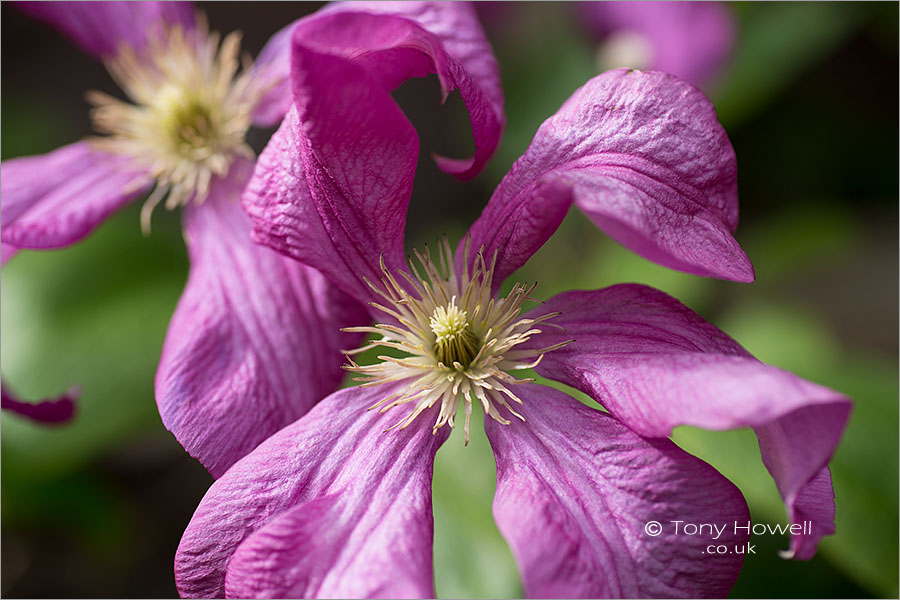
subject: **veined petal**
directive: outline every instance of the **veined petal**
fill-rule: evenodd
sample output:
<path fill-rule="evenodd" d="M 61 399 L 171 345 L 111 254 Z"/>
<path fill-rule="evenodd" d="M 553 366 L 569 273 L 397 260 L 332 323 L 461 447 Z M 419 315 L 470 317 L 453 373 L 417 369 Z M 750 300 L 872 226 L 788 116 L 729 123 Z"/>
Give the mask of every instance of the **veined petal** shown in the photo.
<path fill-rule="evenodd" d="M 19 8 L 29 15 L 42 20 L 58 29 L 86 52 L 99 58 L 106 58 L 115 54 L 122 44 L 127 44 L 139 51 L 145 46 L 149 35 L 165 24 L 173 25 L 179 24 L 186 28 L 195 26 L 192 2 L 140 2 L 120 1 L 98 2 L 49 1 L 45 2 L 18 2 Z"/>
<path fill-rule="evenodd" d="M 644 43 L 649 53 L 644 64 L 611 64 L 607 67 L 629 67 L 646 68 L 667 72 L 700 86 L 712 79 L 724 65 L 734 44 L 735 25 L 728 6 L 719 2 L 584 2 L 576 4 L 587 24 L 600 39 L 601 44 L 629 43 L 627 36 L 640 36 L 630 43 Z"/>
<path fill-rule="evenodd" d="M 431 503 L 433 456 L 446 437 L 446 432 L 431 433 L 431 419 L 417 419 L 406 429 L 384 432 L 399 419 L 394 412 L 383 413 L 366 409 L 397 389 L 348 387 L 326 398 L 301 419 L 272 436 L 215 482 L 199 505 L 183 537 L 175 558 L 176 582 L 182 597 L 307 597 L 434 597 L 432 555 L 433 521 Z"/>
<path fill-rule="evenodd" d="M 0 392 L 0 407 L 5 410 L 9 410 L 38 422 L 46 424 L 58 424 L 70 422 L 74 415 L 78 393 L 76 388 L 55 398 L 44 399 L 34 403 L 22 401 L 16 397 L 8 390 L 8 386 L 4 383 Z"/>
<path fill-rule="evenodd" d="M 342 56 L 360 64 L 390 92 L 408 79 L 437 72 L 445 98 L 453 89 L 458 89 L 469 112 L 475 147 L 475 156 L 464 160 L 436 157 L 442 170 L 468 179 L 478 173 L 496 149 L 504 123 L 503 99 L 497 63 L 472 7 L 462 2 L 341 2 L 328 5 L 314 15 L 300 20 L 277 33 L 261 53 L 254 68 L 267 70 L 278 83 L 260 104 L 256 114 L 257 121 L 273 125 L 289 109 L 290 95 L 286 79 L 288 74 L 290 37 L 295 30 L 294 43 L 304 45 L 317 52 Z"/>
<path fill-rule="evenodd" d="M 851 407 L 849 399 L 836 392 L 756 360 L 736 342 L 669 295 L 645 286 L 626 284 L 595 291 L 572 291 L 555 296 L 525 316 L 530 318 L 549 312 L 562 312 L 552 322 L 563 329 L 547 327 L 528 344 L 547 346 L 574 338 L 571 344 L 546 354 L 536 370 L 544 376 L 566 383 L 589 394 L 638 434 L 653 437 L 667 437 L 678 424 L 717 430 L 752 426 L 758 435 L 762 459 L 777 484 L 790 516 L 798 522 L 813 519 L 813 535 L 792 537 L 791 549 L 798 558 L 811 558 L 819 538 L 833 532 L 834 503 L 827 471 L 822 474 L 842 435 Z"/>
<path fill-rule="evenodd" d="M 659 264 L 694 274 L 744 281 L 753 280 L 752 265 L 732 235 L 737 226 L 738 212 L 735 154 L 709 100 L 695 87 L 666 73 L 616 70 L 597 76 L 574 93 L 555 114 L 541 125 L 527 151 L 515 164 L 497 188 L 484 211 L 470 230 L 473 249 L 485 246 L 488 257 L 498 250 L 495 279 L 498 283 L 524 263 L 554 232 L 571 200 L 606 233 L 630 249 Z"/>
<path fill-rule="evenodd" d="M 340 328 L 367 323 L 366 309 L 332 287 L 318 271 L 250 242 L 250 223 L 239 202 L 240 193 L 252 170 L 249 161 L 243 160 L 233 165 L 228 179 L 214 181 L 205 204 L 185 208 L 185 235 L 192 265 L 187 285 L 170 324 L 156 379 L 156 395 L 162 420 L 180 443 L 216 477 L 272 434 L 305 414 L 314 404 L 336 389 L 343 377 L 341 349 L 353 347 L 361 341 L 359 334 L 340 333 Z"/>
<path fill-rule="evenodd" d="M 641 438 L 608 414 L 588 408 L 562 392 L 529 383 L 517 388 L 526 422 L 515 421 L 507 427 L 486 419 L 485 427 L 497 459 L 498 481 L 493 510 L 498 526 L 511 547 L 521 572 L 527 596 L 569 598 L 719 597 L 728 594 L 740 571 L 744 555 L 733 550 L 746 544 L 750 534 L 735 529 L 734 522 L 749 522 L 747 505 L 737 488 L 706 463 L 682 451 L 668 440 Z M 709 525 L 696 536 L 675 529 L 677 522 Z M 707 545 L 727 545 L 730 554 L 706 553 Z M 652 521 L 661 526 L 654 531 Z"/>
<path fill-rule="evenodd" d="M 418 151 L 418 139 L 411 125 L 389 94 L 361 67 L 343 58 L 313 52 L 295 43 L 293 65 L 295 103 L 261 155 L 242 200 L 253 221 L 253 239 L 320 270 L 341 289 L 364 303 L 374 296 L 361 277 L 377 283 L 382 275 L 378 262 L 382 254 L 388 267 L 395 270 L 403 266 L 403 244 L 406 216 Z"/>
<path fill-rule="evenodd" d="M 18 158 L 5 161 L 0 166 L 0 196 L 2 200 L 0 211 L 0 227 L 3 243 L 22 249 L 53 248 L 67 245 L 77 241 L 89 233 L 114 211 L 130 200 L 144 192 L 152 182 L 144 172 L 136 171 L 120 158 L 93 150 L 88 142 L 76 142 L 44 155 Z"/>

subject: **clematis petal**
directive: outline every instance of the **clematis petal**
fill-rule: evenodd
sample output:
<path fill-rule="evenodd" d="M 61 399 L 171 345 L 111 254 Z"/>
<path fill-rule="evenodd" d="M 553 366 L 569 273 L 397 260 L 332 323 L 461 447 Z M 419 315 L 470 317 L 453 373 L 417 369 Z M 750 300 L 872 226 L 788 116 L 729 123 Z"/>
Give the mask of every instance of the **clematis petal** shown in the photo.
<path fill-rule="evenodd" d="M 618 70 L 599 75 L 577 90 L 550 119 L 541 124 L 530 146 L 498 186 L 483 213 L 470 230 L 473 248 L 485 247 L 488 256 L 498 252 L 495 282 L 500 282 L 528 259 L 555 230 L 571 200 L 606 233 L 632 250 L 659 264 L 691 273 L 741 281 L 753 281 L 752 266 L 732 234 L 738 221 L 735 154 L 725 132 L 717 121 L 713 106 L 697 88 L 665 73 Z"/>
<path fill-rule="evenodd" d="M 395 597 L 434 597 L 432 556 L 433 520 L 431 508 L 431 488 L 434 453 L 447 437 L 443 429 L 433 436 L 429 416 L 414 420 L 407 429 L 384 432 L 403 415 L 365 410 L 393 392 L 381 386 L 374 388 L 345 388 L 326 398 L 301 419 L 272 436 L 215 482 L 199 505 L 184 535 L 175 557 L 176 584 L 182 597 Z"/>
<path fill-rule="evenodd" d="M 254 110 L 253 119 L 255 124 L 262 127 L 269 127 L 278 124 L 290 108 L 292 101 L 289 76 L 290 71 L 291 42 L 294 29 L 299 21 L 295 21 L 279 30 L 270 38 L 257 57 L 253 64 L 252 69 L 254 76 L 264 82 L 270 88 L 257 104 Z"/>
<path fill-rule="evenodd" d="M 79 393 L 77 389 L 73 389 L 55 398 L 44 399 L 35 403 L 22 401 L 8 390 L 8 386 L 4 383 L 0 389 L 0 407 L 5 410 L 9 410 L 38 422 L 46 424 L 60 424 L 70 422 L 75 414 L 76 404 Z"/>
<path fill-rule="evenodd" d="M 826 465 L 796 494 L 796 500 L 788 504 L 788 515 L 792 523 L 812 522 L 815 526 L 815 530 L 809 533 L 800 533 L 792 536 L 789 549 L 779 553 L 783 558 L 790 559 L 809 560 L 815 555 L 819 541 L 822 537 L 835 534 L 835 497 L 830 470 Z M 760 447 L 764 463 L 768 466 L 784 460 L 785 455 L 773 450 L 769 444 L 764 445 L 761 440 Z M 777 467 L 771 466 L 770 471 Z"/>
<path fill-rule="evenodd" d="M 5 161 L 0 166 L 0 194 L 2 201 L 0 212 L 0 226 L 3 243 L 20 249 L 53 248 L 67 245 L 77 241 L 89 233 L 115 210 L 147 189 L 152 182 L 145 173 L 132 169 L 120 158 L 93 150 L 88 142 L 76 142 L 44 155 L 18 158 Z"/>
<path fill-rule="evenodd" d="M 7 261 L 13 257 L 18 251 L 18 248 L 10 244 L 0 242 L 0 265 L 5 265 Z"/>
<path fill-rule="evenodd" d="M 606 68 L 621 67 L 647 68 L 667 72 L 699 86 L 709 82 L 722 68 L 734 45 L 735 33 L 734 20 L 727 6 L 719 2 L 584 2 L 576 4 L 586 24 L 609 50 L 615 50 L 609 47 L 644 43 L 646 52 L 643 64 L 607 64 Z M 605 56 L 612 59 L 619 52 L 600 52 L 601 59 Z"/>
<path fill-rule="evenodd" d="M 205 204 L 185 209 L 185 232 L 191 263 L 190 277 L 170 325 L 156 378 L 156 394 L 162 421 L 184 447 L 216 477 L 275 432 L 302 416 L 318 401 L 336 389 L 344 377 L 342 348 L 352 348 L 362 341 L 357 334 L 340 333 L 342 327 L 367 324 L 366 309 L 332 287 L 319 272 L 250 242 L 250 224 L 239 203 L 240 192 L 251 172 L 251 164 L 245 160 L 233 165 L 228 179 L 214 181 Z"/>
<path fill-rule="evenodd" d="M 388 16 L 395 15 L 414 22 L 439 40 L 440 46 L 431 42 L 418 48 L 430 58 L 429 72 L 437 72 L 445 98 L 454 88 L 459 91 L 469 113 L 475 149 L 474 157 L 467 159 L 458 159 L 436 156 L 437 164 L 441 169 L 462 179 L 468 179 L 478 174 L 496 149 L 505 123 L 504 102 L 498 64 L 472 5 L 466 2 L 351 2 L 330 4 L 323 12 L 360 11 Z M 395 50 L 384 44 L 379 53 L 366 57 L 370 64 L 379 64 L 381 73 L 393 75 L 384 79 L 384 85 L 392 89 L 414 74 L 402 53 L 395 51 L 408 43 L 395 32 L 392 36 L 398 41 Z M 354 55 L 360 51 L 352 47 L 358 38 L 356 34 L 348 40 L 347 54 Z M 407 33 L 410 38 L 419 37 L 412 33 Z M 391 26 L 385 21 L 385 29 Z"/>
<path fill-rule="evenodd" d="M 820 537 L 833 532 L 833 500 L 829 480 L 822 472 L 839 441 L 852 405 L 843 395 L 756 360 L 736 342 L 669 295 L 645 286 L 626 284 L 595 291 L 571 291 L 556 296 L 527 314 L 532 317 L 549 312 L 563 312 L 551 321 L 562 329 L 548 327 L 528 343 L 546 347 L 571 338 L 575 342 L 546 354 L 537 369 L 540 374 L 578 388 L 594 398 L 638 434 L 653 437 L 668 436 L 678 424 L 718 430 L 753 426 L 757 434 L 763 461 L 773 477 L 792 519 L 813 519 L 813 535 L 792 537 L 791 547 L 797 558 L 810 558 Z"/>
<path fill-rule="evenodd" d="M 314 52 L 295 44 L 293 62 L 295 103 L 259 158 L 254 173 L 243 196 L 243 203 L 253 222 L 253 239 L 320 270 L 339 288 L 362 302 L 369 301 L 373 295 L 362 279 L 363 275 L 374 283 L 380 281 L 379 259 L 382 255 L 389 269 L 403 268 L 403 244 L 406 215 L 418 152 L 418 140 L 412 127 L 388 93 L 362 67 L 342 58 Z"/>
<path fill-rule="evenodd" d="M 643 439 L 606 413 L 586 407 L 564 393 L 542 386 L 527 384 L 515 388 L 524 405 L 519 408 L 526 420 L 505 426 L 486 419 L 485 427 L 496 457 L 499 476 L 493 510 L 498 526 L 514 553 L 528 597 L 574 598 L 719 597 L 728 594 L 740 571 L 744 555 L 733 550 L 746 544 L 750 533 L 735 529 L 734 524 L 749 522 L 749 511 L 738 489 L 709 465 L 683 451 L 666 439 Z M 708 525 L 698 535 L 687 535 L 682 528 L 685 523 Z M 707 545 L 727 545 L 730 554 L 707 553 Z M 654 521 L 661 527 L 652 530 Z"/>
<path fill-rule="evenodd" d="M 162 24 L 179 25 L 189 28 L 194 26 L 193 4 L 189 2 L 136 2 L 124 1 L 90 2 L 49 1 L 45 2 L 18 2 L 19 8 L 29 15 L 42 20 L 58 29 L 86 52 L 99 58 L 108 58 L 115 54 L 122 44 L 127 44 L 137 50 L 142 49 L 147 42 L 148 34 L 154 33 Z"/>
<path fill-rule="evenodd" d="M 263 124 L 275 124 L 289 108 L 290 96 L 286 80 L 288 74 L 291 34 L 295 44 L 301 44 L 316 52 L 338 55 L 360 64 L 390 92 L 408 79 L 437 73 L 445 97 L 457 88 L 469 112 L 475 148 L 475 155 L 469 159 L 435 158 L 444 171 L 466 179 L 479 173 L 498 145 L 505 119 L 498 65 L 472 6 L 462 2 L 341 2 L 328 5 L 314 15 L 300 20 L 278 32 L 262 51 L 254 68 L 267 71 L 278 84 L 268 93 L 257 109 L 256 119 Z"/>

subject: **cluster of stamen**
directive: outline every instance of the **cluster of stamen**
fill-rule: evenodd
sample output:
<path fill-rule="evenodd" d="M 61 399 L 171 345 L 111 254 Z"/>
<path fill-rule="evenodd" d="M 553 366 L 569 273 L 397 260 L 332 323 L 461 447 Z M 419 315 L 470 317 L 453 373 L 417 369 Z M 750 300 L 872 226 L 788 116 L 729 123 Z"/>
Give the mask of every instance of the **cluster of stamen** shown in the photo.
<path fill-rule="evenodd" d="M 126 44 L 105 64 L 112 76 L 132 102 L 123 101 L 98 91 L 89 92 L 88 99 L 94 106 L 92 117 L 95 130 L 108 136 L 93 141 L 98 147 L 110 153 L 127 156 L 131 164 L 147 171 L 156 179 L 156 187 L 146 202 L 141 217 L 142 228 L 146 231 L 153 208 L 165 198 L 168 210 L 194 201 L 201 204 L 207 196 L 212 176 L 225 176 L 238 154 L 253 158 L 253 152 L 244 140 L 252 121 L 252 111 L 269 87 L 260 73 L 249 72 L 250 59 L 243 56 L 243 70 L 239 73 L 240 33 L 232 32 L 221 40 L 217 32 L 210 33 L 201 15 L 197 27 L 186 31 L 181 25 L 151 27 L 147 47 L 138 52 Z"/>
<path fill-rule="evenodd" d="M 405 286 L 381 263 L 383 275 L 380 286 L 366 281 L 385 304 L 373 302 L 372 306 L 393 318 L 396 323 L 380 323 L 370 327 L 352 327 L 345 330 L 379 335 L 361 348 L 346 352 L 349 356 L 377 347 L 391 348 L 407 355 L 403 357 L 377 356 L 381 363 L 360 366 L 351 358 L 347 369 L 363 376 L 355 379 L 368 387 L 394 382 L 405 382 L 402 387 L 373 406 L 384 411 L 401 404 L 414 404 L 413 410 L 389 429 L 406 427 L 425 410 L 440 402 L 440 410 L 433 428 L 434 432 L 447 423 L 452 429 L 459 404 L 464 404 L 466 445 L 469 439 L 469 427 L 473 402 L 480 402 L 488 416 L 505 425 L 511 422 L 498 411 L 501 406 L 512 416 L 525 420 L 509 403 L 523 403 L 510 388 L 534 379 L 515 377 L 509 373 L 534 368 L 546 352 L 554 350 L 570 342 L 539 349 L 514 349 L 542 331 L 533 326 L 560 314 L 550 313 L 533 319 L 517 318 L 525 301 L 538 301 L 530 296 L 536 285 L 516 283 L 508 295 L 497 301 L 491 291 L 496 254 L 488 266 L 481 252 L 476 255 L 473 266 L 457 278 L 449 243 L 444 239 L 439 254 L 439 266 L 434 263 L 427 245 L 424 253 L 414 252 L 425 278 L 410 258 L 411 274 L 399 271 Z M 464 264 L 469 265 L 468 244 L 465 249 Z"/>

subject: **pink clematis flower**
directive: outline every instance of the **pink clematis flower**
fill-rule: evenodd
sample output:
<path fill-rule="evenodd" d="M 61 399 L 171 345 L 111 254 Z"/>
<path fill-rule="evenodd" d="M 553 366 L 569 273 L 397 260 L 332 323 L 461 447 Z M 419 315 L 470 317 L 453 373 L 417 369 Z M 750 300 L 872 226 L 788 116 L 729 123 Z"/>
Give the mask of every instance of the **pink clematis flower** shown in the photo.
<path fill-rule="evenodd" d="M 613 1 L 609 2 L 577 2 L 577 9 L 585 24 L 600 43 L 597 52 L 597 59 L 602 69 L 626 67 L 666 71 L 699 86 L 709 84 L 722 69 L 731 53 L 736 36 L 734 19 L 728 6 L 719 2 L 627 2 Z"/>
<path fill-rule="evenodd" d="M 168 208 L 184 206 L 184 231 L 191 262 L 190 275 L 168 331 L 156 379 L 156 396 L 163 422 L 185 448 L 216 477 L 268 436 L 298 418 L 339 385 L 343 375 L 339 349 L 356 345 L 360 334 L 342 333 L 339 328 L 365 321 L 366 310 L 313 269 L 251 242 L 249 220 L 238 201 L 256 159 L 244 140 L 249 126 L 278 124 L 291 102 L 289 74 L 292 35 L 312 51 L 344 57 L 389 90 L 411 77 L 438 72 L 445 94 L 458 88 L 471 114 L 475 151 L 472 159 L 439 161 L 445 170 L 465 178 L 478 172 L 497 145 L 504 121 L 497 63 L 470 6 L 459 3 L 348 3 L 331 6 L 288 26 L 272 38 L 253 65 L 240 70 L 238 33 L 221 38 L 196 21 L 190 4 L 166 2 L 21 2 L 21 9 L 54 25 L 86 51 L 102 60 L 131 102 L 94 92 L 90 96 L 94 126 L 106 136 L 68 145 L 46 155 L 5 161 L 2 165 L 2 228 L 3 262 L 20 249 L 54 248 L 77 242 L 120 206 L 152 189 L 142 211 L 142 225 L 147 229 L 153 207 L 164 200 Z M 365 115 L 369 100 L 361 98 L 355 109 Z"/>
<path fill-rule="evenodd" d="M 473 404 L 481 404 L 499 470 L 493 514 L 516 559 L 528 597 L 722 596 L 728 592 L 740 571 L 742 554 L 704 555 L 708 538 L 678 536 L 670 525 L 654 536 L 650 521 L 718 524 L 729 548 L 740 548 L 748 537 L 732 525 L 750 519 L 741 492 L 711 467 L 665 439 L 679 423 L 719 429 L 755 427 L 763 457 L 795 521 L 813 521 L 812 530 L 792 537 L 791 552 L 800 559 L 812 556 L 820 537 L 833 531 L 833 497 L 827 463 L 839 439 L 851 405 L 842 395 L 755 360 L 733 340 L 671 297 L 640 284 L 564 293 L 520 315 L 534 287 L 517 284 L 505 298 L 497 298 L 499 285 L 550 237 L 573 202 L 612 236 L 649 259 L 693 273 L 751 280 L 751 265 L 731 234 L 738 218 L 734 153 L 709 101 L 692 85 L 660 72 L 611 71 L 588 82 L 539 128 L 529 149 L 513 166 L 454 256 L 446 242 L 437 254 L 426 251 L 406 268 L 402 259 L 406 209 L 418 148 L 414 133 L 378 78 L 346 58 L 317 54 L 294 38 L 291 79 L 294 104 L 262 155 L 243 197 L 257 240 L 315 267 L 382 318 L 379 325 L 348 329 L 377 335 L 369 344 L 400 351 L 371 365 L 349 364 L 368 383 L 330 395 L 302 418 L 273 435 L 212 485 L 192 518 L 175 556 L 176 583 L 186 597 L 433 597 L 431 481 L 434 458 L 462 405 L 467 423 Z M 586 391 L 610 411 L 592 410 L 561 392 L 513 376 L 516 371 L 528 368 Z M 356 110 L 364 98 L 371 110 Z"/>

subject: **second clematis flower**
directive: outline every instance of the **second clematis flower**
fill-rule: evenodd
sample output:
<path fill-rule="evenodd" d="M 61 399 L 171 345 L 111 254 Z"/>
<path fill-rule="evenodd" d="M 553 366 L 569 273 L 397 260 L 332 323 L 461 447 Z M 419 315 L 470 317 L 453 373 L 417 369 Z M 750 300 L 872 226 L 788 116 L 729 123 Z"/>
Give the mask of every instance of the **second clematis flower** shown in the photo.
<path fill-rule="evenodd" d="M 434 457 L 463 406 L 465 425 L 473 406 L 480 404 L 499 468 L 493 514 L 517 561 L 528 597 L 685 597 L 726 595 L 740 572 L 743 554 L 706 555 L 708 540 L 646 526 L 678 520 L 727 526 L 718 542 L 738 549 L 748 538 L 732 524 L 750 520 L 739 490 L 712 468 L 665 439 L 680 423 L 716 429 L 754 427 L 764 462 L 778 485 L 792 521 L 813 523 L 791 539 L 790 554 L 809 559 L 822 536 L 833 532 L 834 503 L 827 463 L 839 440 L 851 407 L 847 397 L 759 362 L 722 332 L 663 292 L 637 284 L 563 293 L 520 315 L 534 288 L 520 283 L 501 299 L 499 286 L 553 234 L 572 203 L 626 246 L 661 264 L 698 274 L 751 281 L 752 267 L 732 235 L 737 223 L 736 157 L 710 103 L 695 87 L 660 72 L 610 71 L 588 82 L 539 128 L 529 149 L 514 165 L 454 254 L 446 243 L 403 264 L 405 216 L 418 149 L 414 133 L 378 78 L 346 58 L 319 54 L 294 38 L 291 78 L 293 105 L 257 165 L 243 198 L 259 241 L 317 268 L 342 290 L 370 306 L 379 323 L 350 330 L 376 334 L 369 344 L 397 351 L 373 365 L 349 363 L 367 383 L 331 394 L 302 418 L 272 436 L 213 484 L 192 518 L 176 554 L 176 583 L 186 597 L 433 597 L 431 480 Z M 526 368 L 581 389 L 608 409 L 607 413 L 584 406 L 564 393 L 515 376 Z"/>
<path fill-rule="evenodd" d="M 357 342 L 360 335 L 340 332 L 341 327 L 366 321 L 365 309 L 311 268 L 250 242 L 250 221 L 238 203 L 256 158 L 244 140 L 251 125 L 277 125 L 292 101 L 288 76 L 291 60 L 289 41 L 294 37 L 310 48 L 345 57 L 391 89 L 408 78 L 438 72 L 445 95 L 458 88 L 470 112 L 476 152 L 470 160 L 441 159 L 442 169 L 465 178 L 478 172 L 497 145 L 504 121 L 496 62 L 471 7 L 464 3 L 341 3 L 294 22 L 273 36 L 254 64 L 240 54 L 240 34 L 212 34 L 189 3 L 172 2 L 20 2 L 20 9 L 57 27 L 86 52 L 101 59 L 129 101 L 96 92 L 89 93 L 94 127 L 103 136 L 77 142 L 42 156 L 13 159 L 2 163 L 2 262 L 20 250 L 56 248 L 79 241 L 122 205 L 150 191 L 142 212 L 142 228 L 148 229 L 153 208 L 163 201 L 168 208 L 183 207 L 184 233 L 191 261 L 189 278 L 168 330 L 156 380 L 156 394 L 162 420 L 178 441 L 216 477 L 275 431 L 297 419 L 338 386 L 342 378 L 340 349 Z M 366 111 L 367 99 L 360 99 L 357 109 Z"/>
<path fill-rule="evenodd" d="M 730 5 L 716 1 L 702 2 L 689 1 L 679 2 L 632 2 L 610 1 L 606 2 L 579 2 L 575 4 L 584 24 L 598 41 L 597 61 L 602 70 L 617 67 L 628 67 L 666 71 L 701 87 L 711 84 L 725 65 L 735 44 L 736 28 Z"/>

